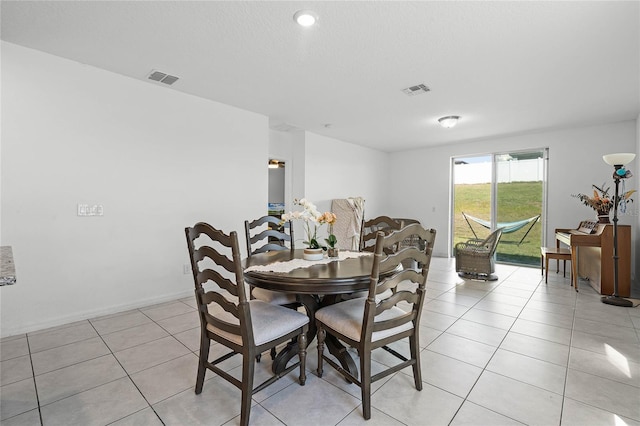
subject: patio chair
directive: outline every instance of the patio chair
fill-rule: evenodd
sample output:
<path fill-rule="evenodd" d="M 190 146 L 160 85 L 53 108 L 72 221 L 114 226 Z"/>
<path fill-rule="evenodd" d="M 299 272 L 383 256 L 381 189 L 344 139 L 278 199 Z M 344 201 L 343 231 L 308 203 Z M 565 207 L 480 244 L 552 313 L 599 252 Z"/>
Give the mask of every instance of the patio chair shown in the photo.
<path fill-rule="evenodd" d="M 495 254 L 503 229 L 499 228 L 490 234 L 485 240 L 471 239 L 466 242 L 461 242 L 455 245 L 456 272 L 463 278 L 480 279 L 487 281 L 493 281 L 499 278 L 494 274 L 495 270 Z"/>

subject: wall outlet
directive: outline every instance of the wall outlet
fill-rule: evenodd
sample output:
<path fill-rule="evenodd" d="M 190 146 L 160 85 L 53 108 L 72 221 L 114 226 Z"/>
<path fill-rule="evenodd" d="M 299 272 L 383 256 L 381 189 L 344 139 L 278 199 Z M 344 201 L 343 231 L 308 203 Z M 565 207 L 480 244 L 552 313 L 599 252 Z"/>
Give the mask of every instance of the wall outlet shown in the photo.
<path fill-rule="evenodd" d="M 188 264 L 184 264 L 183 267 L 183 274 L 191 274 L 191 266 Z"/>
<path fill-rule="evenodd" d="M 77 216 L 103 216 L 104 212 L 103 205 L 77 204 Z"/>

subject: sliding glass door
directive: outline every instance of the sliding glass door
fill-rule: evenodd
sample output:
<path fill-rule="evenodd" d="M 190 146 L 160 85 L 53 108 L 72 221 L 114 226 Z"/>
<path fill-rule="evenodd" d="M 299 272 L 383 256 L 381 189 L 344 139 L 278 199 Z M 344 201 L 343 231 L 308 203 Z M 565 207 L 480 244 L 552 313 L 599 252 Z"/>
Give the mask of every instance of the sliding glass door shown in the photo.
<path fill-rule="evenodd" d="M 453 168 L 453 233 L 453 246 L 459 242 L 464 242 L 470 239 L 484 239 L 489 235 L 491 226 L 492 200 L 491 184 L 492 180 L 492 155 L 455 158 Z"/>
<path fill-rule="evenodd" d="M 483 156 L 453 158 L 453 217 L 452 248 L 458 242 L 470 239 L 483 239 L 493 230 L 503 227 L 503 234 L 496 253 L 497 262 L 525 265 L 538 265 L 540 261 L 540 248 L 542 240 L 542 226 L 541 219 L 544 208 L 545 178 L 546 171 L 545 162 L 547 155 L 546 149 L 522 152 L 496 153 Z"/>

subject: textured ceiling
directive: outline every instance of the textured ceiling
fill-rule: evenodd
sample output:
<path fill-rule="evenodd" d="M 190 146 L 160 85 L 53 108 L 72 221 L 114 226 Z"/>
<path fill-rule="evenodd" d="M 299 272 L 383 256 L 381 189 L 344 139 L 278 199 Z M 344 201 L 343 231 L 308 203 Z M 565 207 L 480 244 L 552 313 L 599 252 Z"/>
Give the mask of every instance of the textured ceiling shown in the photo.
<path fill-rule="evenodd" d="M 209 1 L 1 1 L 1 37 L 5 41 L 46 52 L 144 81 L 153 68 L 181 77 L 179 81 L 165 90 L 177 90 L 263 114 L 275 125 L 283 123 L 342 140 L 387 151 L 394 151 L 543 130 L 634 119 L 640 114 L 640 3 L 636 1 L 496 1 L 351 2 Z M 291 18 L 298 9 L 312 9 L 320 16 L 317 27 L 301 28 Z M 461 115 L 461 120 L 454 129 L 440 129 L 436 118 L 447 115 Z M 432 91 L 409 98 L 401 89 L 424 82 Z"/>

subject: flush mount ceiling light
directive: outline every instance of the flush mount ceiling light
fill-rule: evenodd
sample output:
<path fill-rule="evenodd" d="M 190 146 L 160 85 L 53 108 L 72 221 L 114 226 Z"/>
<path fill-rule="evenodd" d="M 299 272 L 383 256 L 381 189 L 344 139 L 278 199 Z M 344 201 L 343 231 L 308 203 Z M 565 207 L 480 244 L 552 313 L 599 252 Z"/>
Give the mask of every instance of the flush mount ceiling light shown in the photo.
<path fill-rule="evenodd" d="M 443 128 L 450 128 L 454 127 L 457 123 L 460 117 L 458 116 L 447 116 L 445 117 L 439 118 L 438 121 Z"/>
<path fill-rule="evenodd" d="M 300 10 L 295 13 L 293 18 L 295 22 L 304 27 L 308 27 L 313 26 L 317 22 L 318 18 L 317 14 L 315 12 L 308 10 Z"/>

